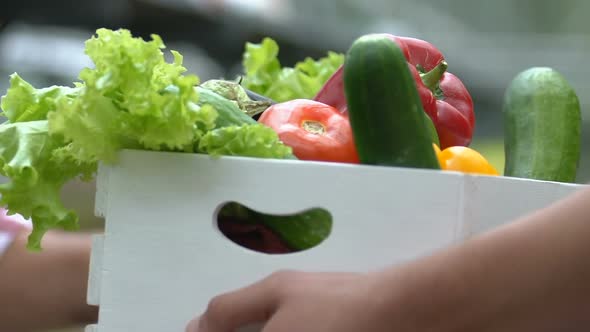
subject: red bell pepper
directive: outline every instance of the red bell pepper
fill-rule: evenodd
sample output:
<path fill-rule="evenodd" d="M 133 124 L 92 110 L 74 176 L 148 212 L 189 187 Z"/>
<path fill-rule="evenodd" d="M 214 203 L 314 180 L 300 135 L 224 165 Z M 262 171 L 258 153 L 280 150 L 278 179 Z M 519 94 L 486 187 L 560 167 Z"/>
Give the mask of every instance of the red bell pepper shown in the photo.
<path fill-rule="evenodd" d="M 399 46 L 408 62 L 409 68 L 415 78 L 417 88 L 425 111 L 432 120 L 436 128 L 442 149 L 452 146 L 469 146 L 472 139 L 475 122 L 472 98 L 464 85 L 458 77 L 446 71 L 447 64 L 441 52 L 431 44 L 419 39 L 384 34 Z M 343 66 L 341 66 L 330 78 L 314 98 L 314 100 L 330 105 L 345 113 L 347 109 L 343 78 Z"/>

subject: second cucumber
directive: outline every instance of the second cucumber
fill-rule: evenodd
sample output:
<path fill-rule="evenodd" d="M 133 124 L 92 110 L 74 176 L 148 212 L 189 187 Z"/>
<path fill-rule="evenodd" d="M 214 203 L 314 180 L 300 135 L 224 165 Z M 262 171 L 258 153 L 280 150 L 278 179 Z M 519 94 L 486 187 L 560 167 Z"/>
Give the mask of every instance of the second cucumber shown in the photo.
<path fill-rule="evenodd" d="M 544 67 L 533 67 L 518 73 L 508 87 L 505 96 L 503 111 L 504 116 L 505 152 L 505 164 L 504 175 L 546 181 L 575 182 L 580 159 L 581 141 L 581 113 L 579 100 L 573 88 L 561 74 L 552 68 Z"/>

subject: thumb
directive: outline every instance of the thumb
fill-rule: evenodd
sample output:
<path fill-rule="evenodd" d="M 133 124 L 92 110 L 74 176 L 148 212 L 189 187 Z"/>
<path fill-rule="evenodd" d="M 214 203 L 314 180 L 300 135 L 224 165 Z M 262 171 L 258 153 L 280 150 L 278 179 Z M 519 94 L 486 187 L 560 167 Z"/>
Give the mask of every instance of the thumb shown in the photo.
<path fill-rule="evenodd" d="M 237 329 L 251 324 L 262 323 L 267 321 L 276 310 L 279 302 L 278 295 L 275 291 L 277 288 L 272 286 L 268 278 L 264 280 L 238 290 L 217 296 L 210 301 L 205 313 L 199 318 L 198 322 L 191 322 L 193 330 L 188 329 L 187 332 L 232 332 Z"/>
<path fill-rule="evenodd" d="M 185 330 L 185 332 L 195 332 L 199 331 L 199 324 L 200 316 L 199 316 L 190 321 Z"/>

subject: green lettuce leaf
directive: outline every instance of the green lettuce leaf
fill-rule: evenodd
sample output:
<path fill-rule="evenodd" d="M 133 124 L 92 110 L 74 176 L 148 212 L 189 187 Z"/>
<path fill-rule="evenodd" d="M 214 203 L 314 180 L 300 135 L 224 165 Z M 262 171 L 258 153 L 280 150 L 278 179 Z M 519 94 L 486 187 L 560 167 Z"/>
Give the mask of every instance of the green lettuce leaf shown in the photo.
<path fill-rule="evenodd" d="M 11 76 L 10 86 L 1 103 L 3 114 L 10 120 L 0 126 L 0 172 L 10 180 L 0 186 L 1 202 L 10 214 L 17 213 L 32 220 L 34 227 L 28 243 L 30 249 L 40 249 L 41 240 L 46 231 L 53 228 L 74 229 L 78 226 L 78 214 L 64 207 L 60 193 L 65 183 L 78 177 L 92 179 L 99 162 L 115 163 L 118 150 L 127 148 L 192 151 L 195 143 L 207 131 L 213 129 L 217 113 L 211 106 L 197 106 L 198 95 L 194 87 L 200 81 L 196 75 L 182 75 L 186 70 L 182 65 L 182 56 L 174 51 L 174 62 L 167 63 L 161 50 L 164 46 L 160 38 L 154 35 L 151 42 L 132 37 L 129 31 L 99 29 L 96 36 L 86 41 L 86 54 L 94 61 L 94 68 L 84 69 L 78 77 L 82 80 L 71 87 L 53 87 L 37 89 L 16 74 Z"/>
<path fill-rule="evenodd" d="M 329 51 L 326 56 L 316 60 L 309 57 L 300 62 L 296 63 L 294 67 L 282 67 L 278 58 L 279 52 L 279 45 L 272 38 L 264 38 L 261 43 L 247 43 L 242 63 L 244 72 L 242 79 L 242 85 L 246 88 L 276 101 L 281 102 L 296 99 L 313 99 L 325 83 L 344 62 L 344 54 Z"/>
<path fill-rule="evenodd" d="M 197 106 L 198 94 L 194 87 L 199 81 L 198 77 L 193 75 L 181 75 L 187 70 L 182 65 L 183 57 L 178 53 L 173 51 L 174 63 L 167 63 L 161 50 L 165 47 L 159 36 L 153 34 L 151 42 L 132 36 L 128 30 L 116 30 L 99 29 L 96 36 L 86 42 L 86 53 L 95 64 L 95 69 L 84 69 L 79 76 L 85 85 L 77 99 L 60 99 L 59 112 L 52 113 L 48 116 L 51 134 L 62 135 L 73 144 L 71 150 L 73 158 L 82 161 L 96 161 L 115 162 L 118 150 L 128 148 L 140 148 L 153 150 L 186 151 L 208 130 L 213 129 L 217 114 L 213 108 Z"/>
<path fill-rule="evenodd" d="M 226 155 L 241 156 L 264 158 L 273 158 L 282 159 L 287 158 L 292 154 L 292 149 L 281 142 L 274 130 L 261 124 L 251 124 L 239 126 L 231 126 L 215 129 L 206 133 L 199 142 L 197 151 L 214 156 Z"/>
<path fill-rule="evenodd" d="M 63 98 L 70 99 L 75 98 L 80 92 L 80 86 L 73 87 L 55 86 L 39 89 L 37 89 L 23 79 L 17 73 L 10 75 L 10 87 L 6 95 L 1 98 L 0 106 L 3 110 L 2 115 L 6 116 L 9 121 L 13 123 L 40 120 L 46 120 L 48 112 L 56 110 L 56 105 L 57 101 Z"/>
<path fill-rule="evenodd" d="M 8 209 L 10 214 L 18 213 L 27 218 L 31 218 L 33 225 L 33 230 L 28 239 L 28 248 L 39 251 L 42 237 L 48 229 L 57 228 L 69 230 L 77 229 L 78 223 L 78 218 L 75 212 L 64 207 L 60 197 L 62 186 L 67 182 L 78 177 L 84 180 L 90 179 L 96 168 L 96 163 L 79 163 L 61 156 L 60 152 L 67 148 L 63 141 L 56 137 L 49 135 L 47 119 L 27 122 L 7 123 L 0 125 L 0 171 L 11 180 L 0 185 L 0 204 Z"/>

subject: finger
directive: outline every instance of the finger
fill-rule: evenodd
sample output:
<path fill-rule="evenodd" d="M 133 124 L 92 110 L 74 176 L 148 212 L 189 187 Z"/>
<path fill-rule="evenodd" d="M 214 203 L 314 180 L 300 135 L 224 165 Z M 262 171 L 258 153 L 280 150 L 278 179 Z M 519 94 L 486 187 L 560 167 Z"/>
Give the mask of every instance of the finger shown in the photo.
<path fill-rule="evenodd" d="M 290 311 L 285 308 L 279 309 L 265 325 L 261 331 L 262 332 L 274 332 L 297 331 L 306 331 L 310 332 L 307 325 L 305 327 L 306 322 L 302 322 L 300 316 L 292 313 L 298 311 L 293 309 L 292 307 Z M 316 331 L 330 331 L 327 329 L 320 329 Z"/>
<path fill-rule="evenodd" d="M 268 278 L 264 280 L 238 290 L 217 296 L 210 301 L 207 309 L 201 317 L 197 332 L 232 332 L 237 329 L 246 325 L 265 322 L 271 317 L 278 304 L 278 295 L 271 281 Z"/>
<path fill-rule="evenodd" d="M 185 330 L 185 332 L 198 332 L 199 330 L 199 324 L 200 316 L 199 316 L 190 321 Z"/>
<path fill-rule="evenodd" d="M 278 315 L 276 315 L 270 320 L 268 322 L 261 331 L 262 332 L 282 332 L 291 330 L 294 331 L 298 331 L 296 325 L 291 325 L 286 323 L 284 318 Z M 284 326 L 286 325 L 287 327 Z"/>

